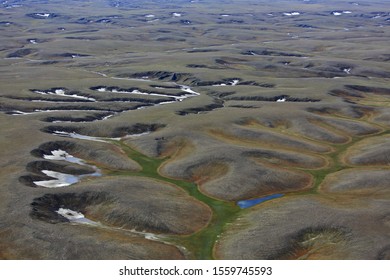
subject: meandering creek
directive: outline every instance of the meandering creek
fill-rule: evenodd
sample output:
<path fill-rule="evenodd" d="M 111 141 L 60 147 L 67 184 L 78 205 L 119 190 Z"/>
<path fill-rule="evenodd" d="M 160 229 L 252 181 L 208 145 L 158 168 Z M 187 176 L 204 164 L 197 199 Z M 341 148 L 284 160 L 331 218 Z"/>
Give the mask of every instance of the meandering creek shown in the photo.
<path fill-rule="evenodd" d="M 126 153 L 128 157 L 135 161 L 142 167 L 142 171 L 114 171 L 106 170 L 110 176 L 139 176 L 175 185 L 184 190 L 191 196 L 210 207 L 213 213 L 212 218 L 207 226 L 192 234 L 184 236 L 178 235 L 159 235 L 151 233 L 106 226 L 99 222 L 88 219 L 83 213 L 64 207 L 52 210 L 74 224 L 81 224 L 91 226 L 96 226 L 115 231 L 128 231 L 152 240 L 175 246 L 189 258 L 198 259 L 212 259 L 214 246 L 227 225 L 236 219 L 240 209 L 250 207 L 270 199 L 274 199 L 283 195 L 275 195 L 253 200 L 241 201 L 237 203 L 218 200 L 203 194 L 195 183 L 164 177 L 157 171 L 166 159 L 151 158 L 133 149 L 124 143 L 124 139 L 134 137 L 141 137 L 151 132 L 131 134 L 120 137 L 98 137 L 85 135 L 70 131 L 54 130 L 52 134 L 61 137 L 66 137 L 88 141 L 106 142 L 119 147 Z M 43 155 L 44 160 L 55 161 L 63 161 L 88 167 L 96 171 L 92 173 L 79 175 L 68 174 L 46 168 L 40 172 L 54 179 L 34 181 L 35 185 L 48 188 L 57 188 L 68 187 L 87 177 L 95 177 L 102 176 L 101 171 L 95 166 L 89 164 L 85 161 L 61 149 L 57 149 Z M 169 99 L 152 105 L 156 106 L 180 102 L 186 99 L 200 95 L 190 87 L 172 82 L 165 82 L 165 86 L 155 86 L 156 89 L 174 88 L 180 90 L 182 93 L 170 94 L 147 92 L 139 90 L 123 90 L 119 88 L 101 86 L 94 89 L 98 92 L 108 94 L 113 93 L 151 96 Z M 36 94 L 64 96 L 76 99 L 84 99 L 89 102 L 100 102 L 91 97 L 71 93 L 62 88 L 54 88 L 46 91 L 34 90 Z M 39 113 L 59 111 L 63 110 L 47 109 L 49 110 L 36 110 L 32 112 L 12 111 L 16 115 L 25 115 L 33 113 Z M 108 78 L 143 81 L 147 83 L 155 82 L 147 79 L 133 79 L 110 77 L 104 74 L 97 73 Z M 232 80 L 218 86 L 234 86 L 238 84 L 239 80 Z M 138 110 L 151 107 L 149 106 L 139 106 Z M 55 122 L 68 122 L 59 118 Z M 74 110 L 64 110 L 70 112 Z"/>
<path fill-rule="evenodd" d="M 159 174 L 158 169 L 165 160 L 150 158 L 132 149 L 123 142 L 124 138 L 137 137 L 141 137 L 149 132 L 138 134 L 132 134 L 121 137 L 110 138 L 108 137 L 97 137 L 79 134 L 80 133 L 56 130 L 51 133 L 61 137 L 66 137 L 90 141 L 106 142 L 118 146 L 126 152 L 128 156 L 142 166 L 142 171 L 138 172 L 131 172 L 116 174 L 118 176 L 141 176 L 160 181 L 176 185 L 184 190 L 193 197 L 209 206 L 213 212 L 213 217 L 208 226 L 193 234 L 188 236 L 162 236 L 150 233 L 131 231 L 134 233 L 142 236 L 147 239 L 150 239 L 176 246 L 190 258 L 199 259 L 209 259 L 213 258 L 213 248 L 224 229 L 225 225 L 233 221 L 239 212 L 242 203 L 236 205 L 232 202 L 226 202 L 214 199 L 203 194 L 194 183 L 164 177 Z M 175 87 L 185 93 L 176 95 L 148 92 L 143 92 L 139 90 L 123 90 L 101 86 L 95 90 L 101 93 L 118 93 L 161 97 L 173 99 L 170 101 L 165 101 L 154 105 L 161 105 L 184 101 L 185 99 L 201 95 L 195 91 L 191 87 L 170 82 L 165 84 L 170 88 Z M 101 176 L 101 173 L 97 168 L 95 173 L 83 175 L 73 175 L 47 170 L 42 170 L 42 172 L 51 177 L 56 179 L 52 180 L 34 182 L 35 184 L 46 187 L 66 187 L 76 183 L 86 176 Z M 87 219 L 84 214 L 70 209 L 61 208 L 55 211 L 73 223 L 105 227 L 111 230 L 125 230 L 112 227 L 103 226 L 98 222 Z M 83 160 L 61 150 L 54 150 L 48 155 L 42 156 L 48 160 L 61 160 L 82 165 L 87 165 Z M 226 85 L 235 86 L 239 81 L 233 80 L 226 83 Z M 66 94 L 59 90 L 54 90 L 49 92 L 59 95 Z M 146 79 L 135 79 L 150 83 L 154 81 Z M 139 110 L 150 107 L 148 106 L 136 108 Z M 117 78 L 113 77 L 113 79 L 126 79 L 124 78 Z M 165 89 L 162 85 L 161 89 Z"/>

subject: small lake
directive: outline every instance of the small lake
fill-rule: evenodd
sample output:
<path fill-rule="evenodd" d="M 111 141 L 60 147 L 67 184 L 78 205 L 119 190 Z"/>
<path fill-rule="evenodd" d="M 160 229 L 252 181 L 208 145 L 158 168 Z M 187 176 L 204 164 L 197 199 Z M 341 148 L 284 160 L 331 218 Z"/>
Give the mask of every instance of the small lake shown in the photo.
<path fill-rule="evenodd" d="M 237 205 L 242 209 L 248 208 L 264 202 L 270 200 L 282 197 L 285 194 L 273 194 L 271 195 L 259 198 L 252 199 L 246 200 L 242 200 L 237 202 Z"/>

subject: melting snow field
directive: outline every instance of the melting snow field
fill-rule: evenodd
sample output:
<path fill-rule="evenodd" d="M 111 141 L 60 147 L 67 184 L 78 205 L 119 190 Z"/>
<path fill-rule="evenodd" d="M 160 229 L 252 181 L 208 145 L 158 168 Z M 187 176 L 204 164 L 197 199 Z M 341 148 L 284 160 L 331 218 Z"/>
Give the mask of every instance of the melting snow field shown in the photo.
<path fill-rule="evenodd" d="M 104 228 L 122 230 L 124 229 L 120 228 L 107 227 L 98 222 L 93 221 L 89 219 L 85 218 L 84 214 L 70 209 L 62 208 L 57 209 L 55 212 L 64 217 L 70 222 L 72 223 L 85 224 L 95 226 L 99 226 Z M 160 240 L 161 238 L 159 235 L 151 233 L 145 232 L 141 232 L 134 229 L 133 230 L 129 230 L 129 232 L 139 235 L 143 236 L 145 239 L 154 240 Z M 164 243 L 169 244 L 169 243 L 164 242 Z"/>
<path fill-rule="evenodd" d="M 96 90 L 99 92 L 111 92 L 115 93 L 134 94 L 141 95 L 154 96 L 172 98 L 180 102 L 187 98 L 196 96 L 200 95 L 200 94 L 192 90 L 190 87 L 182 85 L 178 85 L 182 91 L 189 93 L 190 94 L 182 95 L 177 95 L 179 96 L 174 95 L 155 93 L 143 92 L 139 90 L 135 90 L 129 91 L 113 89 L 114 90 L 109 90 L 105 87 L 101 87 Z M 162 102 L 158 105 L 165 104 L 169 104 L 166 102 Z M 171 103 L 176 102 L 174 101 L 172 102 L 168 102 Z M 238 79 L 237 82 L 238 84 Z"/>
<path fill-rule="evenodd" d="M 65 151 L 60 149 L 58 150 L 53 150 L 50 155 L 43 155 L 43 159 L 64 161 L 81 165 L 92 167 L 95 171 L 94 173 L 78 175 L 67 174 L 55 171 L 47 170 L 42 170 L 41 172 L 50 177 L 55 178 L 52 180 L 34 181 L 34 184 L 40 186 L 48 188 L 57 188 L 69 186 L 78 182 L 83 178 L 88 177 L 96 177 L 101 176 L 101 171 L 95 166 L 87 164 L 84 160 L 78 158 L 71 155 Z"/>
<path fill-rule="evenodd" d="M 89 177 L 97 177 L 102 175 L 98 169 L 95 173 L 88 174 L 78 175 L 67 174 L 59 172 L 48 170 L 42 170 L 41 172 L 50 177 L 55 179 L 51 180 L 36 181 L 32 182 L 36 185 L 48 188 L 58 188 L 65 187 L 78 183 L 82 178 Z"/>
<path fill-rule="evenodd" d="M 300 12 L 284 12 L 283 15 L 288 16 L 295 16 L 300 15 Z"/>
<path fill-rule="evenodd" d="M 86 218 L 85 217 L 81 212 L 77 212 L 72 210 L 63 208 L 60 208 L 56 211 L 55 212 L 69 220 L 70 222 L 86 224 L 93 225 L 99 225 L 99 223 L 94 222 Z"/>
<path fill-rule="evenodd" d="M 213 85 L 214 86 L 236 86 L 239 82 L 239 80 L 233 80 L 231 81 L 226 82 L 228 83 L 224 83 Z"/>
<path fill-rule="evenodd" d="M 185 85 L 181 85 L 173 82 L 165 82 L 171 87 L 173 86 L 178 88 L 182 91 L 179 95 L 148 92 L 143 92 L 139 90 L 134 90 L 130 91 L 114 89 L 109 89 L 105 87 L 101 87 L 94 90 L 103 93 L 108 92 L 129 94 L 144 95 L 168 98 L 171 100 L 168 100 L 153 104 L 149 104 L 146 106 L 141 106 L 136 108 L 137 110 L 144 109 L 155 106 L 171 104 L 177 102 L 181 102 L 185 99 L 201 95 L 190 87 Z M 53 88 L 49 90 L 39 90 L 35 89 L 31 91 L 37 94 L 44 95 L 49 95 L 72 98 L 83 101 L 96 102 L 100 102 L 94 98 L 79 94 L 73 91 L 69 91 L 65 88 L 57 87 L 59 88 Z M 34 114 L 48 113 L 65 111 L 71 114 L 71 112 L 83 112 L 87 111 L 92 112 L 105 112 L 105 110 L 97 109 L 58 109 L 55 108 L 51 109 L 34 109 L 31 111 L 13 110 L 6 113 L 15 116 L 20 116 Z M 58 131 L 55 134 L 60 136 L 64 136 L 88 140 L 106 142 L 109 140 L 119 140 L 122 138 L 105 138 L 84 136 L 79 134 Z M 110 114 L 102 118 L 98 118 L 94 120 L 76 121 L 69 120 L 69 121 L 56 120 L 51 122 L 60 123 L 87 122 L 105 120 L 115 115 L 116 114 Z M 132 78 L 109 77 L 109 78 L 123 80 L 150 82 L 154 82 L 153 80 L 149 80 L 147 76 L 140 79 Z M 44 102 L 48 103 L 59 102 L 69 102 L 67 101 L 62 101 L 33 99 L 29 102 Z M 87 71 L 104 77 L 108 77 L 107 75 L 103 73 Z M 36 39 L 29 39 L 29 43 L 34 44 L 36 43 Z M 236 85 L 239 81 L 235 81 L 229 82 L 229 85 Z M 115 102 L 131 102 L 129 101 L 112 101 Z M 125 137 L 131 137 L 136 135 L 130 135 Z M 165 87 L 161 87 L 160 89 L 165 89 Z"/>
<path fill-rule="evenodd" d="M 10 111 L 10 115 L 27 115 L 34 114 L 34 112 L 25 112 L 17 110 L 15 110 L 11 112 Z"/>
<path fill-rule="evenodd" d="M 124 230 L 121 228 L 117 228 L 109 227 L 105 226 L 98 222 L 93 221 L 85 217 L 83 213 L 75 211 L 70 209 L 64 208 L 60 208 L 54 212 L 62 216 L 72 223 L 83 224 L 102 227 L 105 228 L 117 230 Z M 160 240 L 161 238 L 159 235 L 151 233 L 146 232 L 142 232 L 135 230 L 129 230 L 129 232 L 139 235 L 143 236 L 145 239 L 154 240 Z M 169 244 L 171 243 L 164 242 L 162 243 Z"/>
<path fill-rule="evenodd" d="M 351 70 L 353 70 L 351 68 L 350 68 L 343 69 L 344 72 L 348 74 L 351 74 Z"/>
<path fill-rule="evenodd" d="M 343 14 L 350 14 L 353 12 L 349 11 L 334 11 L 331 13 L 335 16 L 341 16 Z"/>
<path fill-rule="evenodd" d="M 47 18 L 52 14 L 48 13 L 36 13 L 35 15 L 40 17 Z"/>
<path fill-rule="evenodd" d="M 61 110 L 57 109 L 48 109 L 44 110 L 38 109 L 36 109 L 32 112 L 25 112 L 18 110 L 14 110 L 9 112 L 8 114 L 13 115 L 26 115 L 43 113 L 52 112 L 59 112 L 63 111 L 70 112 L 83 112 L 87 111 L 92 112 L 100 112 L 104 110 L 92 110 L 94 109 L 88 110 L 80 109 L 78 110 L 74 109 L 70 110 L 62 109 Z M 33 102 L 39 102 L 37 101 L 30 101 Z M 44 101 L 39 101 L 42 102 Z"/>
<path fill-rule="evenodd" d="M 57 188 L 64 187 L 77 183 L 79 180 L 78 176 L 63 173 L 49 170 L 42 170 L 41 172 L 50 177 L 55 178 L 54 180 L 34 181 L 34 184 L 40 186 L 48 188 Z"/>
<path fill-rule="evenodd" d="M 147 132 L 136 134 L 132 134 L 126 135 L 122 137 L 111 138 L 107 137 L 96 137 L 84 135 L 73 132 L 58 131 L 54 131 L 53 134 L 54 135 L 55 135 L 63 137 L 68 137 L 76 139 L 86 140 L 93 141 L 101 142 L 118 141 L 125 138 L 138 137 L 149 134 L 151 132 Z"/>
<path fill-rule="evenodd" d="M 81 159 L 73 156 L 68 153 L 67 152 L 60 149 L 59 150 L 55 150 L 51 151 L 51 155 L 43 155 L 44 159 L 53 160 L 60 160 L 78 164 L 82 165 L 86 165 L 86 163 Z"/>
<path fill-rule="evenodd" d="M 74 132 L 56 131 L 55 131 L 54 130 L 53 135 L 55 135 L 63 137 L 68 137 L 77 139 L 93 141 L 102 142 L 108 142 L 111 140 L 118 141 L 122 138 L 114 138 L 96 137 L 79 134 Z"/>
<path fill-rule="evenodd" d="M 65 97 L 69 97 L 73 98 L 86 100 L 91 101 L 96 101 L 96 99 L 88 97 L 75 94 L 67 94 L 65 90 L 63 89 L 56 89 L 53 91 L 46 91 L 34 90 L 34 92 L 43 95 L 52 95 Z"/>

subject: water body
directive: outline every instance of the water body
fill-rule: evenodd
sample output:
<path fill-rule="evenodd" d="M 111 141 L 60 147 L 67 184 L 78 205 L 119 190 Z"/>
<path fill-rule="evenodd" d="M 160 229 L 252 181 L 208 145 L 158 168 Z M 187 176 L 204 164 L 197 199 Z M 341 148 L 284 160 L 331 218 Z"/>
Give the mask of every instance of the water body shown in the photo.
<path fill-rule="evenodd" d="M 58 172 L 49 170 L 42 170 L 42 174 L 43 173 L 48 176 L 54 178 L 53 180 L 35 181 L 34 182 L 35 185 L 44 187 L 49 188 L 58 188 L 65 187 L 78 183 L 82 178 L 89 177 L 96 177 L 101 176 L 100 170 L 93 173 L 80 175 L 75 175 Z"/>
<path fill-rule="evenodd" d="M 269 200 L 275 199 L 284 196 L 284 194 L 273 194 L 271 195 L 259 198 L 246 200 L 242 200 L 237 202 L 237 205 L 242 209 L 248 208 L 259 204 Z"/>
<path fill-rule="evenodd" d="M 37 181 L 33 181 L 35 185 L 44 187 L 49 188 L 59 188 L 68 186 L 77 183 L 79 180 L 79 176 L 68 174 L 63 173 L 49 170 L 42 170 L 42 174 L 43 173 L 48 176 L 56 179 L 51 180 Z"/>
<path fill-rule="evenodd" d="M 82 178 L 89 177 L 97 177 L 102 175 L 100 170 L 95 166 L 87 164 L 84 160 L 78 158 L 71 155 L 65 151 L 58 149 L 60 150 L 53 150 L 50 155 L 43 155 L 44 159 L 53 160 L 57 160 L 69 162 L 92 167 L 95 171 L 94 173 L 79 175 L 75 175 L 69 174 L 48 170 L 42 170 L 42 173 L 50 177 L 55 178 L 52 180 L 34 181 L 35 185 L 44 187 L 49 188 L 55 188 L 66 187 L 78 183 Z"/>
<path fill-rule="evenodd" d="M 73 156 L 68 153 L 67 152 L 60 149 L 56 150 L 52 150 L 50 155 L 43 155 L 44 159 L 53 160 L 60 160 L 78 164 L 82 165 L 86 165 L 86 163 L 81 159 Z"/>

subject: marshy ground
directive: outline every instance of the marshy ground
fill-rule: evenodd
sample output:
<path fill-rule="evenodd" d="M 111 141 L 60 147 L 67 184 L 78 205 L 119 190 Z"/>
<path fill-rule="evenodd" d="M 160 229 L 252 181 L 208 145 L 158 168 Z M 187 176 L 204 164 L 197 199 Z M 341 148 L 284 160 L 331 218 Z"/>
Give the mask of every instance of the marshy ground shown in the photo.
<path fill-rule="evenodd" d="M 1 4 L 0 23 L 0 195 L 0 259 L 390 259 L 390 73 L 388 45 L 390 30 L 390 14 L 385 1 L 251 1 L 122 1 L 101 0 L 92 2 L 65 1 L 5 1 Z"/>

